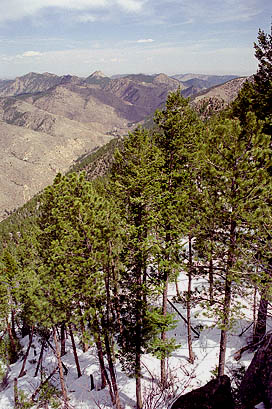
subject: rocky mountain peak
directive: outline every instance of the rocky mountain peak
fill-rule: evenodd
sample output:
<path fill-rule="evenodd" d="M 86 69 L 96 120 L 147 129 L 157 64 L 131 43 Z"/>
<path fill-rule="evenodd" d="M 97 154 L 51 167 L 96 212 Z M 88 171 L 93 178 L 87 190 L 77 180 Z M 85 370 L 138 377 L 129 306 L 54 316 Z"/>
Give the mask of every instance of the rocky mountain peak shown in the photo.
<path fill-rule="evenodd" d="M 159 73 L 161 74 L 157 74 L 155 77 L 155 80 L 158 82 L 166 82 L 164 81 L 168 80 L 169 77 L 165 74 L 163 73 Z"/>
<path fill-rule="evenodd" d="M 102 78 L 106 78 L 107 76 L 101 71 L 98 70 L 94 72 L 88 77 L 91 78 L 98 78 L 96 79 Z"/>

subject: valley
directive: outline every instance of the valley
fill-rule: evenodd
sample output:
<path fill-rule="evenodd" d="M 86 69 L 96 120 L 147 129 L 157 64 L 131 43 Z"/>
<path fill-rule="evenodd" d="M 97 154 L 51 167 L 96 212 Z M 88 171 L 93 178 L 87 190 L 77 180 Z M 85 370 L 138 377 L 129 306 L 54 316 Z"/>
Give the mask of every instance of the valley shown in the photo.
<path fill-rule="evenodd" d="M 69 75 L 59 76 L 48 73 L 30 73 L 12 80 L 0 80 L 0 220 L 8 216 L 13 210 L 22 205 L 39 191 L 52 182 L 57 172 L 67 172 L 76 162 L 78 158 L 89 154 L 112 139 L 124 136 L 138 124 L 142 123 L 148 116 L 152 116 L 155 110 L 163 106 L 169 92 L 173 91 L 180 87 L 184 96 L 194 96 L 201 92 L 197 99 L 214 97 L 230 102 L 236 95 L 244 80 L 236 79 L 231 76 L 208 76 L 196 74 L 177 75 L 172 78 L 164 74 L 152 75 L 134 74 L 111 78 L 107 77 L 98 70 L 86 78 Z M 222 85 L 215 85 L 226 81 L 233 90 L 231 95 L 222 90 Z M 208 92 L 209 86 L 214 86 L 213 90 Z"/>

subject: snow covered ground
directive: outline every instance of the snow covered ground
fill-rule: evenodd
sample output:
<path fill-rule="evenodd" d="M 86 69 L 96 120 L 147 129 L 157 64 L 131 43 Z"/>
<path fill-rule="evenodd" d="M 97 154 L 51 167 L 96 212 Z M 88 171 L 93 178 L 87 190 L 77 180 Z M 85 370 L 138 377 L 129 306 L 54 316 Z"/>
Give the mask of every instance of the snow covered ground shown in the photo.
<path fill-rule="evenodd" d="M 181 347 L 176 350 L 168 361 L 168 368 L 174 391 L 176 396 L 186 393 L 195 388 L 205 384 L 212 378 L 213 372 L 218 364 L 220 331 L 213 327 L 205 328 L 212 324 L 210 320 L 201 316 L 192 320 L 192 326 L 201 324 L 205 327 L 200 332 L 199 338 L 194 337 L 193 348 L 196 358 L 194 365 L 188 363 L 187 330 L 185 323 L 177 315 L 178 323 L 176 328 L 170 332 L 168 336 L 174 336 Z M 75 409 L 113 408 L 107 388 L 99 391 L 100 381 L 99 366 L 95 348 L 91 348 L 88 352 L 83 353 L 78 347 L 79 360 L 83 375 L 78 379 L 70 339 L 67 339 L 67 353 L 62 359 L 68 370 L 66 381 L 71 406 Z M 248 365 L 254 355 L 246 351 L 238 362 L 234 358 L 234 353 L 245 345 L 251 334 L 252 325 L 247 331 L 252 318 L 252 314 L 249 301 L 247 314 L 248 312 L 250 320 L 244 319 L 237 322 L 234 330 L 229 333 L 226 363 L 226 374 L 231 375 L 232 370 Z M 34 376 L 41 346 L 38 339 L 34 337 L 26 367 L 26 375 L 18 379 L 18 389 L 31 396 L 40 383 L 40 375 Z M 144 355 L 143 360 L 143 399 L 146 403 L 150 397 L 150 391 L 156 389 L 160 374 L 160 361 L 150 355 Z M 127 377 L 121 370 L 121 366 L 117 364 L 116 371 L 121 401 L 125 409 L 135 408 L 135 380 Z M 22 365 L 23 357 L 11 366 L 8 374 L 7 385 L 0 393 L 0 409 L 14 409 L 14 379 L 19 375 Z M 55 356 L 51 348 L 46 348 L 42 367 L 47 374 L 51 373 L 57 365 Z M 152 408 L 150 403 L 144 409 L 166 409 L 168 405 L 159 403 Z M 59 388 L 58 373 L 57 372 L 51 380 Z M 174 304 L 183 315 L 187 315 L 185 309 L 179 304 Z M 28 345 L 28 336 L 21 340 L 24 351 Z M 93 375 L 96 389 L 91 391 L 90 375 Z M 170 292 L 170 298 L 176 293 L 173 285 Z M 179 283 L 182 291 L 182 285 L 186 285 L 185 281 Z M 272 324 L 270 320 L 268 330 L 272 330 Z"/>

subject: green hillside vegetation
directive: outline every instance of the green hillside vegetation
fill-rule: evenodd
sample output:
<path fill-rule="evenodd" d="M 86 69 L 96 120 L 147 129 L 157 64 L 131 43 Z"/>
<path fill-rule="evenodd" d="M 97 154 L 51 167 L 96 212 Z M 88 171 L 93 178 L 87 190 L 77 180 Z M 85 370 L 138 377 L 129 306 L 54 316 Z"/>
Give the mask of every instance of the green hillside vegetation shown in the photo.
<path fill-rule="evenodd" d="M 110 172 L 111 168 L 114 158 L 114 153 L 117 148 L 122 146 L 122 139 L 120 138 L 113 139 L 105 145 L 96 149 L 92 153 L 78 159 L 75 165 L 74 164 L 69 173 L 76 172 L 85 171 L 89 180 L 93 179 L 96 177 L 103 176 L 109 172 Z"/>
<path fill-rule="evenodd" d="M 143 353 L 151 353 L 161 360 L 161 384 L 167 388 L 167 374 L 166 360 L 178 346 L 178 340 L 167 337 L 167 331 L 175 326 L 174 318 L 166 309 L 169 283 L 176 281 L 181 271 L 189 281 L 187 291 L 178 297 L 186 303 L 188 335 L 189 365 L 194 362 L 191 327 L 192 302 L 201 304 L 208 315 L 212 318 L 221 332 L 217 376 L 225 373 L 225 358 L 228 335 L 235 321 L 242 313 L 241 296 L 258 291 L 264 303 L 271 301 L 271 233 L 272 225 L 271 202 L 272 197 L 271 168 L 271 110 L 270 99 L 272 87 L 271 36 L 260 31 L 255 46 L 259 67 L 253 83 L 245 85 L 234 104 L 222 113 L 214 115 L 204 121 L 181 94 L 179 90 L 169 95 L 164 108 L 156 111 L 154 118 L 155 128 L 150 130 L 140 127 L 122 140 L 116 139 L 82 160 L 66 175 L 57 174 L 53 184 L 1 224 L 0 285 L 0 310 L 1 352 L 2 359 L 11 364 L 18 359 L 20 348 L 18 334 L 39 334 L 42 343 L 51 339 L 55 347 L 64 406 L 68 407 L 68 398 L 60 355 L 60 345 L 65 350 L 64 330 L 68 331 L 72 340 L 75 333 L 82 339 L 82 348 L 86 351 L 91 343 L 96 346 L 100 364 L 102 387 L 108 386 L 113 404 L 117 409 L 121 409 L 122 404 L 115 373 L 115 363 L 118 356 L 125 372 L 136 379 L 136 409 L 143 409 L 141 359 Z M 254 325 L 254 341 L 258 342 L 265 332 L 264 315 Z M 207 280 L 208 287 L 197 293 L 193 291 L 192 280 Z M 74 353 L 79 378 L 81 373 L 75 347 Z M 58 333 L 62 334 L 59 346 Z"/>

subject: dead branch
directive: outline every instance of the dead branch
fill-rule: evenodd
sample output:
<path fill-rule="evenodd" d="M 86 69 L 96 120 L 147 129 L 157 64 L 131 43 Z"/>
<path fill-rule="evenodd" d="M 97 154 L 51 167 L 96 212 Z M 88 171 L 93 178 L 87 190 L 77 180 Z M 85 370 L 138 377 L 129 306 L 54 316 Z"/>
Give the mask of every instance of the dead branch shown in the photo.
<path fill-rule="evenodd" d="M 35 402 L 35 398 L 45 384 L 54 376 L 58 369 L 58 366 L 57 366 L 46 379 L 42 382 L 41 383 L 39 386 L 34 392 L 31 397 L 31 399 L 34 403 Z"/>

